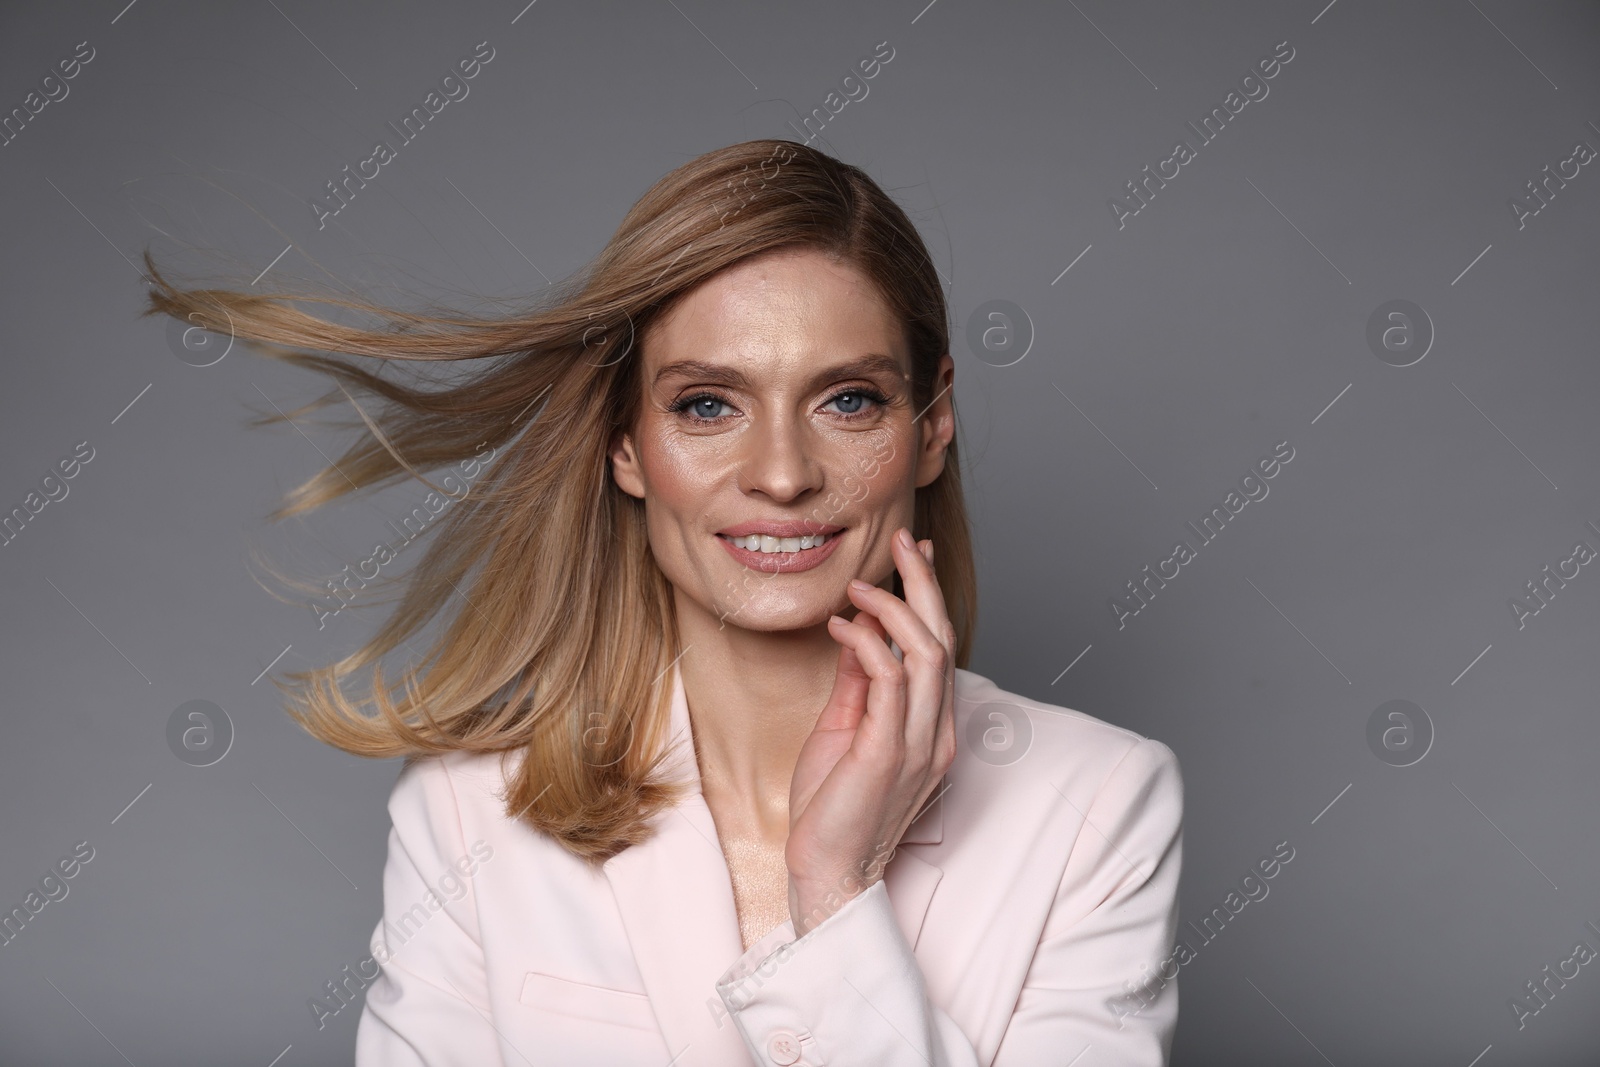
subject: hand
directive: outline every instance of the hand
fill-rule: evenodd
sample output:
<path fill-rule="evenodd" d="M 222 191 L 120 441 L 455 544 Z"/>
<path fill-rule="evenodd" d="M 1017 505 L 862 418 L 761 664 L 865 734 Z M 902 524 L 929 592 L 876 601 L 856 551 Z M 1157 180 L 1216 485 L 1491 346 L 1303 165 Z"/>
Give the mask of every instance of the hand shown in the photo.
<path fill-rule="evenodd" d="M 954 759 L 956 748 L 953 714 L 955 634 L 932 565 L 932 541 L 914 546 L 908 529 L 892 538 L 892 552 L 906 592 L 906 601 L 881 588 L 849 586 L 848 595 L 859 610 L 854 620 L 830 619 L 829 632 L 841 645 L 834 690 L 799 754 L 791 785 L 790 828 L 785 854 L 789 875 L 790 912 L 798 938 L 880 879 L 892 851 Z M 904 658 L 897 660 L 884 638 L 892 635 Z"/>

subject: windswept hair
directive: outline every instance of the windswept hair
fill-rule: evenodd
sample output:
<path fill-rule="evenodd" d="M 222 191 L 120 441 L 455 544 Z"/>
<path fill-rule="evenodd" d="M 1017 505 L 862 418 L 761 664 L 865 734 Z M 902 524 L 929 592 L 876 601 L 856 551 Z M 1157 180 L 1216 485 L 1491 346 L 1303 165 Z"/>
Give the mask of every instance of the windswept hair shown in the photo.
<path fill-rule="evenodd" d="M 949 350 L 946 302 L 929 252 L 906 214 L 865 172 L 793 140 L 754 140 L 707 152 L 663 176 L 634 204 L 597 258 L 533 309 L 493 318 L 413 313 L 333 296 L 173 287 L 144 255 L 151 282 L 147 310 L 240 340 L 259 353 L 329 375 L 337 387 L 297 410 L 258 420 L 267 423 L 330 404 L 352 404 L 367 429 L 335 462 L 286 494 L 269 520 L 302 514 L 347 494 L 413 477 L 493 451 L 470 490 L 458 495 L 404 582 L 398 605 L 367 644 L 329 665 L 275 679 L 291 714 L 312 736 L 354 755 L 414 759 L 456 750 L 504 753 L 506 809 L 594 865 L 651 836 L 650 818 L 682 797 L 683 782 L 664 779 L 672 664 L 680 653 L 670 586 L 649 549 L 643 501 L 624 493 L 611 478 L 608 451 L 614 437 L 634 426 L 644 393 L 638 338 L 683 295 L 742 259 L 778 250 L 817 249 L 866 273 L 905 327 L 917 412 L 933 403 L 938 360 Z M 976 618 L 976 577 L 954 438 L 940 477 L 916 491 L 913 536 L 936 542 L 936 571 L 956 633 L 956 664 L 965 668 Z M 381 360 L 379 372 L 416 361 L 486 361 L 441 389 L 403 383 L 336 355 Z M 439 634 L 423 658 L 386 679 L 379 661 L 438 616 Z M 341 324 L 293 308 L 291 301 L 325 303 L 378 317 L 377 328 Z M 366 697 L 354 702 L 343 691 L 345 676 L 371 668 Z"/>

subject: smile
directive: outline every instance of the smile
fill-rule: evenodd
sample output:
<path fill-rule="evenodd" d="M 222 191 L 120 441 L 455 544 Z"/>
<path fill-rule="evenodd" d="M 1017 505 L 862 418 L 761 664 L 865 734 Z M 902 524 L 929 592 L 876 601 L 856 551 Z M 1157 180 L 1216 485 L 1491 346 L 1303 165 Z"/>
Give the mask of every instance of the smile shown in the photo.
<path fill-rule="evenodd" d="M 747 536 L 727 538 L 735 545 L 743 549 L 771 554 L 780 552 L 791 553 L 820 546 L 828 539 L 829 535 L 812 535 L 797 537 L 778 537 L 760 534 L 752 534 Z"/>
<path fill-rule="evenodd" d="M 758 533 L 738 536 L 715 535 L 737 562 L 752 569 L 768 572 L 791 573 L 810 569 L 820 564 L 832 554 L 839 540 L 839 531 L 786 537 Z"/>

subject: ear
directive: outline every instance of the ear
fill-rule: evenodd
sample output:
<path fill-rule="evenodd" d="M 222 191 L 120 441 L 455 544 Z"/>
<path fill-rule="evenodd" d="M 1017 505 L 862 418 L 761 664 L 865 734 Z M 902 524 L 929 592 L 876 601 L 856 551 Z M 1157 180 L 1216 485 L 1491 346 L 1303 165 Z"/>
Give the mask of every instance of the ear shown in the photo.
<path fill-rule="evenodd" d="M 947 352 L 941 357 L 934 384 L 935 398 L 919 421 L 920 431 L 915 485 L 919 488 L 929 485 L 943 473 L 949 443 L 953 439 L 955 424 L 953 401 L 953 360 Z"/>
<path fill-rule="evenodd" d="M 645 496 L 644 478 L 641 465 L 630 435 L 624 432 L 620 432 L 613 437 L 608 453 L 611 463 L 612 477 L 620 489 L 629 495 L 642 500 Z"/>

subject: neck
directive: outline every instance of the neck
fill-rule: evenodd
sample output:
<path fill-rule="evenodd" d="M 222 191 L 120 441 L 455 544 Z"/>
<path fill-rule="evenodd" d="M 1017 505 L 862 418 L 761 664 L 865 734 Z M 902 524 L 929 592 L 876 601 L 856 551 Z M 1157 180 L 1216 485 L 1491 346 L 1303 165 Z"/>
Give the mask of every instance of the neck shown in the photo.
<path fill-rule="evenodd" d="M 719 619 L 677 595 L 679 638 L 684 651 L 677 663 L 689 709 L 703 794 L 708 804 L 734 814 L 781 840 L 787 835 L 789 790 L 799 752 L 832 692 L 840 647 L 827 632 L 826 622 L 800 630 L 770 631 L 745 630 L 728 621 L 719 628 Z"/>

